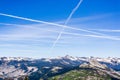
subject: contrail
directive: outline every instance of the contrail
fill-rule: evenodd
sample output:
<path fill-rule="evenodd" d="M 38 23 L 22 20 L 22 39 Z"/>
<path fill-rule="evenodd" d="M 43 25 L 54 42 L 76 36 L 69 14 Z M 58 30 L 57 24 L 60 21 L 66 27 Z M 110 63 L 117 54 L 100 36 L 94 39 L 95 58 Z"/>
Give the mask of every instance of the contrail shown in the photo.
<path fill-rule="evenodd" d="M 81 31 L 90 33 L 98 35 L 103 35 L 107 37 L 107 36 L 111 37 L 110 36 L 105 34 L 93 31 L 84 29 L 76 28 L 64 25 L 62 25 L 55 23 L 49 22 L 38 20 L 27 18 L 17 16 L 6 14 L 0 13 L 0 15 L 9 17 L 19 19 L 33 22 L 46 24 L 49 25 L 57 26 L 60 27 L 64 27 L 69 29 Z M 7 25 L 9 25 L 8 23 Z"/>
<path fill-rule="evenodd" d="M 114 32 L 119 33 L 120 31 L 120 30 L 116 30 L 106 29 L 89 29 L 92 30 L 97 31 L 108 32 Z"/>
<path fill-rule="evenodd" d="M 77 10 L 81 4 L 83 0 L 80 0 L 76 7 L 73 9 L 66 21 L 64 25 L 68 25 L 67 24 L 73 15 Z"/>
<path fill-rule="evenodd" d="M 97 32 L 83 29 L 71 27 L 70 26 L 62 25 L 50 22 L 49 22 L 38 20 L 28 18 L 16 16 L 2 13 L 0 13 L 0 15 L 9 17 L 23 20 L 34 22 L 39 23 L 43 23 L 44 24 L 56 26 L 63 27 L 74 30 L 82 31 L 94 34 L 102 35 L 106 35 L 98 32 Z"/>
<path fill-rule="evenodd" d="M 40 23 L 51 25 L 57 26 L 61 26 L 61 25 L 53 23 L 43 21 L 39 20 L 36 20 L 28 18 L 21 17 L 12 15 L 0 13 L 0 15 L 10 17 L 18 19 L 27 20 L 28 21 Z"/>
<path fill-rule="evenodd" d="M 67 24 L 72 17 L 73 15 L 79 7 L 83 0 L 80 0 L 76 7 L 74 8 L 68 17 L 65 23 L 64 24 L 64 25 L 68 25 Z M 63 32 L 65 30 L 66 26 L 64 26 L 59 34 L 57 38 L 54 42 L 51 48 L 51 50 L 54 48 L 59 39 L 60 39 Z"/>
<path fill-rule="evenodd" d="M 63 34 L 67 34 L 77 36 L 92 37 L 95 38 L 100 38 L 104 39 L 115 40 L 120 41 L 120 37 L 114 37 L 108 36 L 104 36 L 100 35 L 102 36 L 98 35 L 85 35 L 76 33 L 64 32 L 63 33 Z"/>
<path fill-rule="evenodd" d="M 87 37 L 99 38 L 104 39 L 115 40 L 119 41 L 120 39 L 120 37 L 114 36 L 109 36 L 97 35 L 86 35 L 77 33 L 65 32 L 61 32 L 64 34 L 76 36 L 80 36 Z M 54 33 L 59 33 L 59 31 L 49 30 L 45 30 L 47 31 L 56 32 Z M 42 28 L 42 30 L 43 30 L 43 29 Z"/>
<path fill-rule="evenodd" d="M 63 34 L 71 35 L 75 36 L 79 36 L 82 37 L 80 36 L 87 37 L 99 38 L 103 39 L 116 40 L 120 40 L 120 37 L 115 36 L 111 36 L 97 35 L 86 35 L 77 33 L 69 32 L 63 32 Z M 42 30 L 56 33 L 59 33 L 59 31 L 51 30 L 42 29 L 37 27 L 37 28 L 30 26 L 28 28 Z M 0 24 L 4 25 L 8 25 L 22 27 L 20 26 L 24 27 L 28 25 L 23 25 L 15 24 L 1 23 Z"/>

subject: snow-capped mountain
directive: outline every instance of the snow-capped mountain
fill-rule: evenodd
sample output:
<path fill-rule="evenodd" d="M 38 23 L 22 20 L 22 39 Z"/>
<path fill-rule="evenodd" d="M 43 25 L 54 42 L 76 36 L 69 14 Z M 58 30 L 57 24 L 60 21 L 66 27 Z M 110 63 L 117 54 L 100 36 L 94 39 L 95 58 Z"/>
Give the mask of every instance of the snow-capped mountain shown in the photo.
<path fill-rule="evenodd" d="M 34 59 L 30 58 L 16 57 L 1 57 L 0 60 L 0 78 L 6 78 L 10 77 L 11 79 L 11 77 L 18 78 L 22 76 L 27 76 L 25 75 L 30 76 L 28 75 L 33 76 L 35 74 L 39 74 L 40 77 L 46 77 L 42 75 L 52 75 L 48 73 L 50 73 L 54 74 L 66 71 L 67 70 L 69 70 L 75 67 L 75 66 L 79 66 L 79 65 L 84 63 L 86 62 L 90 62 L 90 63 L 100 67 L 103 65 L 100 65 L 102 64 L 105 65 L 107 65 L 102 67 L 104 67 L 108 66 L 107 67 L 112 69 L 118 71 L 119 74 L 120 68 L 120 58 L 112 58 L 108 57 L 108 58 L 90 57 L 74 57 L 67 55 L 63 57 L 49 58 Z M 96 61 L 100 62 L 101 64 L 100 64 L 99 64 L 95 63 L 95 62 Z M 92 63 L 91 61 L 92 60 L 96 60 L 94 61 Z"/>

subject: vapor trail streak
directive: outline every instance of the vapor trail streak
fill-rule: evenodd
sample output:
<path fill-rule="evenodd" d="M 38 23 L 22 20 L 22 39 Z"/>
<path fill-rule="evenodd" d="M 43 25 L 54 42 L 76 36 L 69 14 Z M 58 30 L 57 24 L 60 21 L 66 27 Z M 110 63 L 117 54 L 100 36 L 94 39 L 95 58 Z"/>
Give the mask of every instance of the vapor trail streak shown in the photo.
<path fill-rule="evenodd" d="M 96 35 L 85 35 L 76 33 L 64 32 L 62 33 L 67 34 L 77 36 L 92 37 L 95 38 L 100 38 L 104 39 L 115 40 L 120 41 L 120 38 L 118 37 L 116 37 L 112 36 L 114 37 L 108 36 Z"/>
<path fill-rule="evenodd" d="M 33 22 L 46 24 L 49 25 L 57 26 L 62 27 L 68 28 L 74 30 L 82 31 L 94 34 L 102 35 L 106 35 L 98 32 L 96 32 L 92 31 L 83 29 L 71 27 L 70 26 L 62 25 L 50 22 L 43 21 L 39 20 L 36 20 L 28 18 L 21 17 L 7 14 L 0 13 L 0 15 L 9 17 L 19 19 Z"/>
<path fill-rule="evenodd" d="M 79 36 L 82 37 L 80 36 L 87 37 L 99 38 L 103 39 L 116 40 L 120 40 L 120 37 L 116 36 L 111 36 L 97 35 L 86 35 L 77 33 L 69 32 L 63 32 L 63 34 L 71 35 L 75 36 Z M 40 30 L 52 32 L 57 33 L 59 33 L 59 31 L 53 30 L 49 30 L 43 29 L 36 27 L 38 28 L 31 26 L 28 27 L 28 28 Z M 1 23 L 0 24 L 4 25 L 8 25 L 20 27 L 23 26 L 21 27 L 26 27 L 28 25 L 23 25 L 15 24 Z"/>
<path fill-rule="evenodd" d="M 86 35 L 77 33 L 65 32 L 61 32 L 64 34 L 77 36 L 89 37 L 98 38 L 104 39 L 115 40 L 120 41 L 120 37 L 113 36 L 109 36 L 99 35 Z M 45 30 L 48 31 L 58 33 L 60 33 L 58 31 L 50 30 Z M 42 30 L 44 30 L 43 28 Z"/>
<path fill-rule="evenodd" d="M 61 25 L 49 22 L 42 21 L 40 20 L 36 20 L 28 18 L 21 17 L 12 15 L 0 13 L 0 15 L 10 17 L 18 19 L 27 20 L 28 21 L 40 23 L 51 25 L 57 26 L 61 26 Z"/>
<path fill-rule="evenodd" d="M 64 25 L 68 25 L 67 24 L 72 17 L 73 15 L 79 7 L 83 0 L 80 0 L 76 7 L 74 8 L 68 17 L 65 23 L 64 24 Z M 54 48 L 59 39 L 60 39 L 63 32 L 65 30 L 66 26 L 64 26 L 59 34 L 57 38 L 54 42 L 51 48 L 51 50 Z"/>
<path fill-rule="evenodd" d="M 36 20 L 28 18 L 21 17 L 7 14 L 0 13 L 0 15 L 9 17 L 19 19 L 33 22 L 46 24 L 49 25 L 57 26 L 60 27 L 64 27 L 69 29 L 81 31 L 90 33 L 98 35 L 101 35 L 107 37 L 113 37 L 102 33 L 101 33 L 89 30 L 77 28 L 72 27 L 64 25 L 57 24 L 55 23 L 49 22 L 38 20 Z"/>
<path fill-rule="evenodd" d="M 81 4 L 83 0 L 80 0 L 76 7 L 73 9 L 66 21 L 64 25 L 68 25 L 67 24 L 73 15 L 77 10 Z"/>
<path fill-rule="evenodd" d="M 112 32 L 119 33 L 120 31 L 120 30 L 116 30 L 106 29 L 89 29 L 92 30 L 97 31 L 108 32 Z"/>

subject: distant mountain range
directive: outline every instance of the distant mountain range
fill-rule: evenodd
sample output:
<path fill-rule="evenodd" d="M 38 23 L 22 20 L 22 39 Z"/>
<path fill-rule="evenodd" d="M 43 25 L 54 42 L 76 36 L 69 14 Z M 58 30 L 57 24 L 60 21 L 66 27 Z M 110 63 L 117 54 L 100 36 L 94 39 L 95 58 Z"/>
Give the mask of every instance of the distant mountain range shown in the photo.
<path fill-rule="evenodd" d="M 120 58 L 114 58 L 108 57 L 108 58 L 90 57 L 74 57 L 67 55 L 63 57 L 52 58 L 48 58 L 34 59 L 30 58 L 14 57 L 1 57 L 0 60 L 0 80 L 22 80 L 26 79 L 33 80 L 68 80 L 120 80 Z M 70 78 L 70 79 L 66 79 L 68 78 Z M 70 74 L 73 73 L 75 74 Z M 91 75 L 92 74 L 94 75 Z M 67 78 L 66 77 L 67 75 Z M 103 76 L 105 77 L 102 77 Z"/>

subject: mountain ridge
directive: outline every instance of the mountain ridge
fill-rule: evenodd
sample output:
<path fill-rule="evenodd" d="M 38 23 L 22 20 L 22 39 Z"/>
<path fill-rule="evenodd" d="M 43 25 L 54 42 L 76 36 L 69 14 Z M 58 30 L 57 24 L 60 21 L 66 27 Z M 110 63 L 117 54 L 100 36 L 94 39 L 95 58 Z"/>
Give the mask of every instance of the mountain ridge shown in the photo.
<path fill-rule="evenodd" d="M 37 77 L 39 78 L 44 76 L 44 78 L 46 74 L 48 76 L 52 76 L 52 75 L 66 72 L 74 68 L 75 67 L 80 65 L 84 63 L 88 63 L 89 62 L 91 64 L 95 64 L 96 66 L 99 65 L 99 66 L 102 65 L 107 65 L 102 68 L 106 68 L 106 66 L 111 69 L 115 70 L 119 75 L 120 67 L 120 58 L 107 58 L 91 57 L 74 57 L 67 55 L 63 57 L 51 58 L 46 58 L 34 59 L 30 58 L 16 57 L 0 57 L 0 77 L 3 78 L 10 78 L 12 77 L 17 78 L 23 76 L 27 76 L 25 75 L 32 77 Z M 100 62 L 98 63 L 94 62 L 94 60 Z M 32 80 L 36 80 L 38 79 L 34 79 Z M 93 60 L 93 62 L 90 61 Z M 37 74 L 37 76 L 34 75 Z"/>

